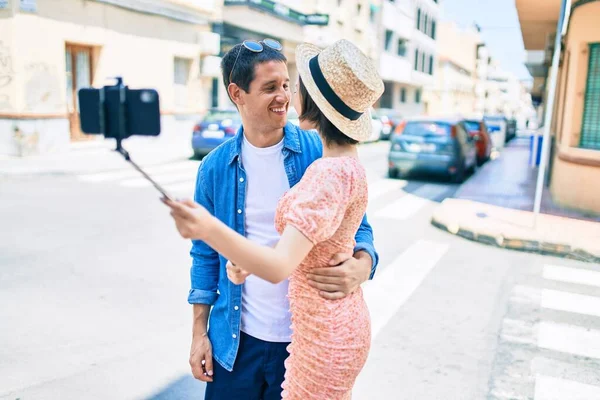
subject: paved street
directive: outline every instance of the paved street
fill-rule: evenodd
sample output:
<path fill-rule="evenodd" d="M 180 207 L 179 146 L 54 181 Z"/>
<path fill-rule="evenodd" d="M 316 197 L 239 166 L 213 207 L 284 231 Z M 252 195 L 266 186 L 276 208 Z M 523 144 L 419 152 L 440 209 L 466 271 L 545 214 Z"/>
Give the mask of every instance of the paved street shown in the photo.
<path fill-rule="evenodd" d="M 180 239 L 157 192 L 123 161 L 122 169 L 97 173 L 0 175 L 0 348 L 0 399 L 202 399 L 203 385 L 192 379 L 187 362 L 190 337 L 191 308 L 186 301 L 189 283 L 189 243 Z M 369 360 L 356 385 L 354 399 L 398 399 L 465 400 L 476 399 L 591 400 L 600 398 L 600 266 L 487 246 L 445 233 L 429 224 L 432 211 L 440 201 L 455 194 L 461 187 L 433 177 L 420 177 L 407 181 L 386 179 L 388 141 L 361 146 L 361 158 L 368 170 L 370 198 L 369 214 L 381 259 L 376 278 L 363 286 L 372 316 L 373 342 Z M 148 171 L 177 196 L 191 196 L 198 162 L 184 159 L 150 167 Z"/>

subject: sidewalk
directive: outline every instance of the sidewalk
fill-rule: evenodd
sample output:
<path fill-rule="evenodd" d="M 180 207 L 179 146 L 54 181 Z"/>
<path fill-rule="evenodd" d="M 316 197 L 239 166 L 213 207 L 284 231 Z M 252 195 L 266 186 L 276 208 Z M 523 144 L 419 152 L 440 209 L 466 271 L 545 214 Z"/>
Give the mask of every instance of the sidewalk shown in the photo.
<path fill-rule="evenodd" d="M 446 199 L 435 211 L 432 217 L 432 224 L 453 234 L 494 246 L 553 255 L 600 263 L 600 216 L 563 208 L 554 203 L 546 187 L 542 197 L 541 213 L 534 226 L 533 205 L 537 175 L 537 170 L 528 166 L 528 139 L 516 138 L 504 149 L 499 158 L 486 164 L 458 190 L 454 199 Z"/>
<path fill-rule="evenodd" d="M 65 175 L 84 174 L 132 168 L 121 155 L 114 151 L 116 145 L 113 139 L 101 139 L 92 141 L 72 144 L 69 150 L 64 152 L 24 157 L 0 156 L 0 176 L 39 175 Z M 188 159 L 193 155 L 190 142 L 192 135 L 182 135 L 178 137 L 169 136 L 149 137 L 133 137 L 123 141 L 123 146 L 129 153 L 133 161 L 144 167 Z"/>

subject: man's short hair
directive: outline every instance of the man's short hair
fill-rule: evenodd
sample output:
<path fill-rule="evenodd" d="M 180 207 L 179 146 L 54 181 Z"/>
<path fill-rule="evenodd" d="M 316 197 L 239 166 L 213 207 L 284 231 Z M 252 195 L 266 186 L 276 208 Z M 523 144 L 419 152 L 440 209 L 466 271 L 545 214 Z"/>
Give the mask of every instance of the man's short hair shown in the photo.
<path fill-rule="evenodd" d="M 249 92 L 250 83 L 255 79 L 255 66 L 259 64 L 271 61 L 275 61 L 287 63 L 285 55 L 280 51 L 275 50 L 263 44 L 263 51 L 256 53 L 247 49 L 241 44 L 237 44 L 224 55 L 221 62 L 222 76 L 226 89 L 230 83 L 235 83 L 239 87 L 246 92 Z M 231 72 L 235 62 L 235 71 Z M 231 74 L 231 82 L 229 80 Z"/>

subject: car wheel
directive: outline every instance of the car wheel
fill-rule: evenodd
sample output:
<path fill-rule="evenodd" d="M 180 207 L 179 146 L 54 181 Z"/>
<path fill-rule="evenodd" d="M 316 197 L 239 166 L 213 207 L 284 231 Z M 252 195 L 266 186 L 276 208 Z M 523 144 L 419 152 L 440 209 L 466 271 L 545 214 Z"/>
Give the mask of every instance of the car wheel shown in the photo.
<path fill-rule="evenodd" d="M 194 151 L 194 155 L 193 158 L 197 160 L 201 160 L 205 155 L 206 154 L 196 151 Z"/>
<path fill-rule="evenodd" d="M 470 167 L 468 171 L 469 175 L 474 175 L 476 173 L 478 165 L 477 161 L 475 161 L 471 167 Z"/>
<path fill-rule="evenodd" d="M 464 182 L 466 177 L 466 174 L 464 165 L 463 164 L 451 178 L 452 183 L 456 183 L 460 184 Z"/>
<path fill-rule="evenodd" d="M 388 171 L 388 177 L 394 179 L 398 178 L 399 176 L 399 172 L 398 170 L 393 168 L 389 168 Z"/>

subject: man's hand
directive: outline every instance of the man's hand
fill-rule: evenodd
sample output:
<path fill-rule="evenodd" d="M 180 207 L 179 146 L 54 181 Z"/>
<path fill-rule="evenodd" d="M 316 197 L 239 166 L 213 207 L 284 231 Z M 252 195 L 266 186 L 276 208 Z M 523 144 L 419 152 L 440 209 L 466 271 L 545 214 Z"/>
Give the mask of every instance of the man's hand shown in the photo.
<path fill-rule="evenodd" d="M 345 253 L 337 253 L 330 261 L 330 267 L 318 268 L 313 269 L 307 276 L 309 285 L 319 290 L 322 297 L 331 300 L 340 299 L 355 291 L 361 284 L 369 279 L 372 267 L 372 259 L 368 253 L 361 251 L 353 255 Z"/>
<path fill-rule="evenodd" d="M 213 382 L 213 369 L 212 346 L 210 341 L 206 333 L 193 335 L 189 361 L 192 371 L 193 376 L 197 379 L 204 382 Z"/>

